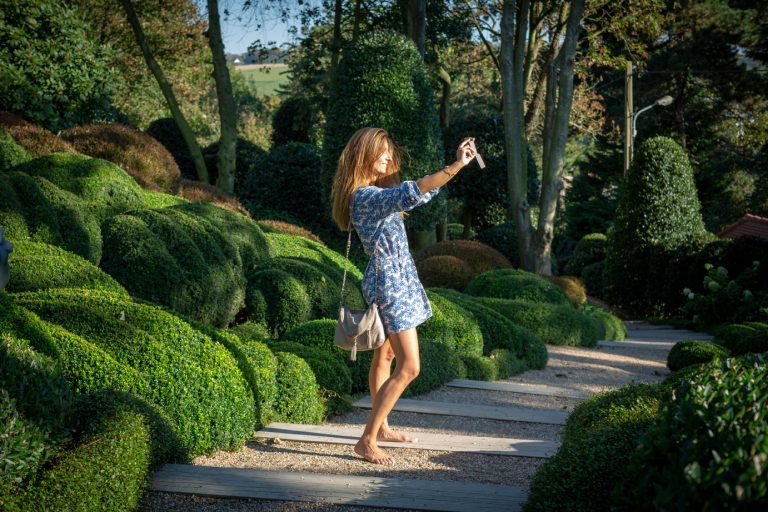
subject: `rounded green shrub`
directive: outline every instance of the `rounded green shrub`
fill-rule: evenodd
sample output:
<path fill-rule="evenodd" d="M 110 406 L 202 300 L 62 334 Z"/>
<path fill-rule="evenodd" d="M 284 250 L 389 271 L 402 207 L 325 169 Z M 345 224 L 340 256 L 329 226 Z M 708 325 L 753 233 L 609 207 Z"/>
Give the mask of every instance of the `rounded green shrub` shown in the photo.
<path fill-rule="evenodd" d="M 473 269 L 473 276 L 491 270 L 509 268 L 512 266 L 505 256 L 494 249 L 480 242 L 465 240 L 449 240 L 430 245 L 418 252 L 415 258 L 417 263 L 425 259 L 436 256 L 452 256 L 458 258 L 463 261 Z"/>
<path fill-rule="evenodd" d="M 729 356 L 729 351 L 722 346 L 715 343 L 693 340 L 677 342 L 670 351 L 667 357 L 667 367 L 671 371 L 675 372 L 688 366 L 706 363 L 717 357 L 721 358 Z"/>
<path fill-rule="evenodd" d="M 277 233 L 267 233 L 265 236 L 274 249 L 276 257 L 287 257 L 309 263 L 318 263 L 323 265 L 322 269 L 325 273 L 341 282 L 344 269 L 347 268 L 347 286 L 360 286 L 362 278 L 362 272 L 344 257 L 344 256 L 320 244 L 299 236 L 293 236 Z M 356 306 L 363 307 L 363 303 Z"/>
<path fill-rule="evenodd" d="M 610 497 L 642 436 L 657 416 L 660 403 L 660 391 L 656 386 L 644 384 L 630 384 L 618 390 L 599 395 L 579 404 L 568 418 L 562 444 L 557 453 L 538 469 L 531 483 L 528 499 L 523 508 L 526 512 L 547 511 L 612 511 Z"/>
<path fill-rule="evenodd" d="M 182 204 L 187 204 L 189 201 L 179 196 L 148 190 L 144 190 L 141 196 L 141 209 L 159 209 Z"/>
<path fill-rule="evenodd" d="M 602 261 L 585 266 L 581 275 L 589 295 L 601 297 L 603 296 L 604 284 L 603 278 L 604 268 L 604 261 Z"/>
<path fill-rule="evenodd" d="M 249 286 L 247 292 L 246 305 L 250 313 L 250 320 L 256 322 L 263 322 L 268 328 L 271 335 L 278 338 L 288 329 L 310 319 L 312 307 L 311 299 L 300 281 L 287 272 L 274 269 L 268 269 L 253 273 L 249 278 Z"/>
<path fill-rule="evenodd" d="M 465 291 L 469 295 L 481 297 L 488 297 L 517 300 L 540 304 L 556 304 L 563 305 L 570 304 L 568 297 L 557 285 L 535 274 L 517 269 L 499 269 L 485 272 L 477 276 L 470 282 Z"/>
<path fill-rule="evenodd" d="M 570 258 L 565 268 L 565 272 L 570 275 L 578 276 L 582 276 L 585 267 L 604 260 L 606 255 L 607 245 L 607 236 L 602 233 L 592 233 L 584 236 L 578 241 Z"/>
<path fill-rule="evenodd" d="M 291 342 L 297 342 L 309 346 L 317 347 L 326 350 L 335 347 L 334 342 L 334 334 L 336 323 L 335 319 L 326 318 L 308 321 L 286 331 L 280 339 L 280 341 Z"/>
<path fill-rule="evenodd" d="M 423 394 L 438 388 L 450 380 L 467 377 L 467 370 L 459 354 L 454 350 L 446 345 L 434 342 L 420 337 L 419 341 L 420 359 L 420 375 L 410 383 L 403 394 L 404 397 Z M 367 373 L 366 376 L 366 384 L 364 389 L 367 389 Z"/>
<path fill-rule="evenodd" d="M 567 297 L 569 301 L 575 308 L 579 309 L 586 303 L 587 299 L 586 288 L 582 281 L 577 277 L 564 275 L 562 276 L 545 276 L 546 279 L 560 288 Z"/>
<path fill-rule="evenodd" d="M 311 368 L 315 376 L 318 385 L 339 395 L 350 395 L 352 388 L 352 377 L 347 365 L 325 349 L 310 346 L 295 342 L 288 342 L 282 341 L 270 344 L 270 348 L 275 352 L 288 352 L 296 355 L 303 359 Z"/>
<path fill-rule="evenodd" d="M 638 448 L 634 451 L 622 486 L 613 494 L 618 510 L 759 510 L 768 500 L 768 481 L 765 477 L 765 462 L 768 451 L 768 410 L 765 406 L 768 392 L 768 359 L 763 355 L 751 355 L 740 358 L 715 359 L 691 379 L 683 380 L 661 411 L 659 418 L 643 438 Z"/>
<path fill-rule="evenodd" d="M 483 336 L 480 328 L 471 313 L 459 305 L 432 291 L 426 291 L 433 309 L 437 309 L 444 318 L 449 330 L 456 352 L 460 355 L 468 355 L 481 356 L 483 353 Z M 431 319 L 424 324 L 429 323 Z"/>
<path fill-rule="evenodd" d="M 276 352 L 278 366 L 277 377 L 277 394 L 273 405 L 278 421 L 311 424 L 317 424 L 324 420 L 326 412 L 326 405 L 320 394 L 320 389 L 310 366 L 297 355 L 286 352 Z"/>
<path fill-rule="evenodd" d="M 197 176 L 193 159 L 175 120 L 170 118 L 157 118 L 149 124 L 145 130 L 146 133 L 162 144 L 173 157 L 180 171 L 181 176 L 190 179 L 197 179 Z"/>
<path fill-rule="evenodd" d="M 497 368 L 497 379 L 505 379 L 524 372 L 528 369 L 525 361 L 517 357 L 514 352 L 506 349 L 494 349 L 490 354 L 490 358 L 495 364 Z"/>
<path fill-rule="evenodd" d="M 442 287 L 451 288 L 460 291 L 464 290 L 475 274 L 471 266 L 464 261 L 456 257 L 447 255 L 441 255 L 425 258 L 420 260 L 416 263 L 419 279 L 424 287 Z"/>
<path fill-rule="evenodd" d="M 246 342 L 251 341 L 263 342 L 269 339 L 270 337 L 268 329 L 264 324 L 253 322 L 244 322 L 246 323 L 239 324 L 229 328 L 229 331 L 235 334 L 242 340 Z"/>
<path fill-rule="evenodd" d="M 525 341 L 523 348 L 523 358 L 529 369 L 544 369 L 548 361 L 548 352 L 546 346 L 543 341 L 539 340 L 535 341 L 531 339 Z"/>
<path fill-rule="evenodd" d="M 318 129 L 319 123 L 319 118 L 316 107 L 309 99 L 302 96 L 292 96 L 282 101 L 272 117 L 272 146 L 273 150 L 279 146 L 291 143 L 301 143 L 314 145 L 318 143 L 320 134 Z"/>
<path fill-rule="evenodd" d="M 0 171 L 6 171 L 19 164 L 29 161 L 31 157 L 23 147 L 19 145 L 7 131 L 0 127 Z"/>
<path fill-rule="evenodd" d="M 74 147 L 79 153 L 111 162 L 119 166 L 135 179 L 143 188 L 175 195 L 179 191 L 180 171 L 172 155 L 163 145 L 149 135 L 129 126 L 116 124 L 81 125 L 64 131 L 59 135 Z"/>
<path fill-rule="evenodd" d="M 245 184 L 249 174 L 255 172 L 253 165 L 264 157 L 266 153 L 260 146 L 242 136 L 238 136 L 235 145 L 236 160 L 235 181 L 234 185 L 237 196 Z M 218 160 L 219 142 L 216 141 L 202 149 L 209 176 L 209 181 L 212 186 L 217 183 L 219 173 L 218 168 Z"/>
<path fill-rule="evenodd" d="M 56 153 L 46 156 L 40 157 L 16 167 L 16 170 L 30 175 L 44 178 L 60 188 L 72 193 L 82 199 L 84 205 L 99 221 L 103 221 L 113 215 L 137 208 L 141 205 L 142 189 L 131 176 L 116 165 L 106 161 L 74 153 Z"/>
<path fill-rule="evenodd" d="M 277 233 L 294 236 L 300 236 L 324 246 L 326 245 L 318 236 L 308 229 L 301 226 L 280 220 L 268 219 L 260 219 L 256 221 L 260 227 L 264 232 Z"/>
<path fill-rule="evenodd" d="M 474 239 L 494 249 L 506 257 L 513 266 L 520 266 L 521 262 L 517 242 L 517 232 L 513 221 L 508 221 L 500 224 L 491 226 L 478 232 Z"/>
<path fill-rule="evenodd" d="M 743 355 L 751 352 L 755 353 L 768 352 L 768 325 L 763 323 L 746 323 L 744 324 L 735 324 L 729 325 L 719 330 L 716 336 L 715 340 L 730 351 L 732 356 Z"/>
<path fill-rule="evenodd" d="M 114 279 L 86 260 L 70 252 L 48 244 L 36 242 L 21 241 L 14 243 L 12 278 L 9 282 L 6 290 L 10 292 L 32 291 L 50 288 L 84 288 L 108 291 L 128 297 L 128 292 Z"/>
<path fill-rule="evenodd" d="M 466 369 L 466 375 L 468 379 L 486 381 L 494 381 L 498 379 L 499 368 L 495 361 L 488 357 L 473 355 L 460 355 L 461 359 Z"/>
<path fill-rule="evenodd" d="M 661 273 L 654 281 L 654 273 L 660 270 L 658 266 L 649 263 L 649 259 L 666 251 L 674 251 L 704 242 L 707 236 L 703 221 L 692 168 L 684 151 L 676 142 L 666 137 L 653 137 L 642 142 L 637 149 L 630 169 L 621 188 L 617 211 L 612 229 L 609 233 L 604 272 L 605 298 L 614 305 L 633 313 L 640 313 L 654 309 L 653 297 L 646 297 L 646 290 L 656 294 L 664 278 Z"/>
<path fill-rule="evenodd" d="M 495 310 L 516 324 L 524 327 L 535 333 L 546 343 L 556 345 L 566 345 L 590 347 L 595 347 L 599 332 L 597 325 L 592 319 L 568 305 L 540 304 L 504 299 L 485 297 L 476 297 L 478 302 Z"/>
<path fill-rule="evenodd" d="M 137 370 L 148 384 L 147 394 L 141 397 L 161 408 L 168 416 L 176 433 L 188 450 L 194 454 L 239 446 L 243 439 L 251 433 L 256 420 L 256 410 L 249 388 L 234 359 L 225 348 L 177 317 L 155 306 L 131 302 L 122 296 L 91 290 L 61 290 L 15 294 L 16 303 L 84 338 L 101 348 L 116 360 Z"/>
<path fill-rule="evenodd" d="M 247 218 L 250 217 L 250 212 L 235 196 L 231 195 L 214 185 L 198 181 L 183 179 L 181 181 L 179 194 L 186 202 L 195 204 L 200 203 L 204 204 L 209 203 L 218 207 L 238 213 Z"/>
<path fill-rule="evenodd" d="M 338 66 L 337 77 L 326 110 L 327 116 L 323 141 L 323 180 L 322 197 L 329 197 L 331 186 L 341 152 L 354 132 L 365 126 L 379 127 L 388 131 L 396 143 L 410 155 L 403 163 L 400 175 L 405 180 L 414 180 L 433 172 L 443 166 L 443 152 L 440 129 L 428 72 L 424 61 L 412 41 L 397 33 L 386 31 L 374 31 L 360 37 L 344 51 L 344 55 Z M 411 212 L 404 222 L 411 229 L 429 231 L 446 216 L 446 194 L 439 194 L 427 204 Z"/>
<path fill-rule="evenodd" d="M 607 310 L 593 305 L 586 304 L 582 309 L 582 312 L 593 320 L 597 328 L 599 339 L 609 341 L 620 341 L 624 340 L 627 334 L 627 328 L 622 320 Z"/>

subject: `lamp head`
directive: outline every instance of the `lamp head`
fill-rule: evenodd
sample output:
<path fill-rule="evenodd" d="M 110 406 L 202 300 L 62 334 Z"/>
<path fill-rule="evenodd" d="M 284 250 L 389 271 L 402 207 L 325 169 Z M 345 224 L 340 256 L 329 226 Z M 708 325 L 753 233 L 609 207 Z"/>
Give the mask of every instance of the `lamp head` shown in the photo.
<path fill-rule="evenodd" d="M 673 98 L 668 95 L 666 95 L 661 98 L 657 99 L 655 102 L 656 105 L 664 106 L 668 106 L 669 105 L 673 102 Z"/>

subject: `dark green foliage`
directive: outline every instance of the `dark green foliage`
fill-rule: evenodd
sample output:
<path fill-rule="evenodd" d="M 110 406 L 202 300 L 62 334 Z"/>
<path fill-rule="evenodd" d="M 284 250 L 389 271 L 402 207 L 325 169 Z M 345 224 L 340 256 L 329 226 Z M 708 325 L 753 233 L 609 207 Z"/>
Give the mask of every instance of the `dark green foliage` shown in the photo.
<path fill-rule="evenodd" d="M 568 305 L 539 304 L 495 298 L 477 297 L 477 301 L 497 311 L 516 324 L 526 328 L 538 335 L 545 343 L 557 345 L 566 345 L 592 347 L 596 345 L 599 332 L 598 326 L 592 319 Z"/>
<path fill-rule="evenodd" d="M 293 342 L 297 342 L 304 345 L 327 349 L 334 347 L 334 333 L 336 324 L 336 320 L 332 319 L 319 319 L 303 323 L 286 331 L 280 339 L 280 341 Z"/>
<path fill-rule="evenodd" d="M 513 222 L 509 221 L 488 228 L 478 232 L 475 238 L 478 241 L 491 247 L 507 257 L 513 266 L 520 267 L 520 258 L 516 230 Z"/>
<path fill-rule="evenodd" d="M 530 369 L 541 369 L 545 368 L 548 361 L 548 352 L 544 342 L 534 342 L 531 338 L 525 342 L 523 349 L 523 354 L 525 362 Z"/>
<path fill-rule="evenodd" d="M 249 278 L 249 286 L 246 299 L 246 305 L 249 311 L 251 321 L 262 322 L 267 326 L 272 336 L 279 337 L 288 329 L 310 319 L 312 307 L 309 295 L 300 281 L 285 271 L 273 269 L 268 269 L 253 273 Z"/>
<path fill-rule="evenodd" d="M 582 269 L 581 276 L 582 280 L 584 283 L 588 294 L 599 297 L 603 297 L 604 283 L 603 279 L 604 269 L 604 261 L 600 261 L 586 266 Z"/>
<path fill-rule="evenodd" d="M 443 344 L 419 338 L 420 360 L 421 364 L 419 376 L 408 386 L 403 394 L 404 397 L 422 394 L 438 388 L 449 381 L 458 378 L 466 378 L 467 372 L 461 357 L 451 348 Z"/>
<path fill-rule="evenodd" d="M 373 31 L 360 37 L 346 49 L 337 71 L 337 77 L 326 111 L 326 121 L 323 145 L 323 197 L 329 197 L 331 181 L 336 169 L 341 152 L 352 134 L 361 127 L 379 127 L 388 131 L 396 143 L 405 149 L 410 155 L 403 163 L 401 175 L 404 180 L 413 180 L 434 172 L 443 166 L 443 152 L 437 114 L 427 70 L 423 59 L 412 42 L 401 35 L 393 32 Z M 446 194 L 440 194 L 427 204 L 413 211 L 406 220 L 406 226 L 418 230 L 429 230 L 446 216 Z"/>
<path fill-rule="evenodd" d="M 290 142 L 275 148 L 253 164 L 253 168 L 243 185 L 243 190 L 240 195 L 265 208 L 287 213 L 306 225 L 315 226 L 326 224 L 327 220 L 324 205 L 329 199 L 321 195 L 322 186 L 320 172 L 322 152 L 315 146 L 310 144 L 295 142 Z"/>
<path fill-rule="evenodd" d="M 17 144 L 13 138 L 9 133 L 0 127 L 0 171 L 6 171 L 14 166 L 25 162 L 31 159 L 31 157 L 23 147 Z"/>
<path fill-rule="evenodd" d="M 87 288 L 107 291 L 128 296 L 127 291 L 116 281 L 91 263 L 77 255 L 54 246 L 43 243 L 22 241 L 14 243 L 13 260 L 13 273 L 6 290 L 10 292 L 32 291 L 50 288 Z"/>
<path fill-rule="evenodd" d="M 717 334 L 715 340 L 729 350 L 735 356 L 751 353 L 755 353 L 768 352 L 768 324 L 756 322 L 749 322 L 751 323 L 730 325 L 720 330 Z"/>
<path fill-rule="evenodd" d="M 81 256 L 94 264 L 98 264 L 102 251 L 102 241 L 98 221 L 88 210 L 80 198 L 54 185 L 47 180 L 39 177 L 34 178 L 24 173 L 15 171 L 0 176 L 0 223 L 3 227 L 8 238 L 14 241 L 28 240 L 47 243 L 59 246 Z"/>
<path fill-rule="evenodd" d="M 483 352 L 483 336 L 480 328 L 471 313 L 459 305 L 432 291 L 427 291 L 433 311 L 437 310 L 446 324 L 453 342 L 451 344 L 459 355 L 481 356 Z M 422 327 L 418 326 L 419 335 L 422 335 Z M 432 322 L 431 318 L 422 326 Z"/>
<path fill-rule="evenodd" d="M 178 318 L 157 307 L 132 302 L 120 296 L 89 290 L 51 290 L 44 292 L 16 294 L 15 299 L 18 304 L 28 308 L 47 320 L 56 323 L 100 347 L 116 360 L 137 370 L 149 385 L 148 393 L 142 397 L 165 411 L 183 445 L 193 454 L 238 446 L 252 431 L 256 418 L 255 407 L 248 387 L 234 359 L 225 348 Z"/>
<path fill-rule="evenodd" d="M 535 274 L 517 269 L 499 269 L 486 272 L 476 277 L 470 282 L 465 291 L 468 295 L 517 300 L 540 304 L 558 304 L 565 305 L 570 303 L 569 299 L 557 285 Z"/>
<path fill-rule="evenodd" d="M 196 180 L 197 176 L 193 159 L 186 144 L 177 124 L 173 118 L 158 118 L 150 123 L 145 132 L 154 138 L 159 142 L 170 152 L 179 168 L 183 178 Z"/>
<path fill-rule="evenodd" d="M 276 233 L 269 233 L 265 235 L 274 250 L 276 256 L 292 258 L 297 260 L 315 265 L 320 264 L 323 272 L 336 279 L 337 284 L 341 282 L 344 268 L 348 270 L 346 287 L 354 286 L 359 288 L 362 280 L 362 272 L 353 264 L 345 259 L 344 255 L 322 245 L 302 237 L 293 236 Z M 365 302 L 355 304 L 347 304 L 351 307 L 365 307 Z"/>
<path fill-rule="evenodd" d="M 277 393 L 273 406 L 278 421 L 311 424 L 316 424 L 322 422 L 326 413 L 326 407 L 320 393 L 320 389 L 310 366 L 298 356 L 287 352 L 276 352 L 278 366 L 277 377 Z"/>
<path fill-rule="evenodd" d="M 319 138 L 318 128 L 319 124 L 318 114 L 315 107 L 309 99 L 299 96 L 293 96 L 282 101 L 274 114 L 272 121 L 272 149 L 293 142 L 306 144 L 317 145 Z"/>
<path fill-rule="evenodd" d="M 671 257 L 665 253 L 702 244 L 707 237 L 702 218 L 691 166 L 685 153 L 675 141 L 665 137 L 655 137 L 644 141 L 638 148 L 622 189 L 613 228 L 610 232 L 604 272 L 605 296 L 612 304 L 633 313 L 647 312 L 653 308 L 653 297 L 646 297 L 645 289 L 653 282 L 658 294 L 658 288 L 655 284 L 664 280 L 664 271 L 669 269 Z"/>
<path fill-rule="evenodd" d="M 497 368 L 497 379 L 503 379 L 523 373 L 528 369 L 525 361 L 517 357 L 512 351 L 505 349 L 494 349 L 491 353 L 489 357 L 495 364 Z"/>
<path fill-rule="evenodd" d="M 660 390 L 655 386 L 644 384 L 630 384 L 618 390 L 596 396 L 578 405 L 568 419 L 561 447 L 555 455 L 539 468 L 532 481 L 528 498 L 523 508 L 526 512 L 543 511 L 611 511 L 611 495 L 641 437 L 658 414 L 660 403 Z"/>
<path fill-rule="evenodd" d="M 620 341 L 624 340 L 627 334 L 627 328 L 622 320 L 610 312 L 602 308 L 586 304 L 581 311 L 586 315 L 593 319 L 598 331 L 598 336 L 600 340 L 611 341 Z"/>
<path fill-rule="evenodd" d="M 241 137 L 237 137 L 235 149 L 236 157 L 235 190 L 238 196 L 246 183 L 250 174 L 254 171 L 253 164 L 263 158 L 266 153 L 262 148 L 245 138 Z M 218 158 L 219 142 L 217 141 L 202 149 L 209 176 L 209 181 L 212 185 L 216 184 L 218 177 Z"/>
<path fill-rule="evenodd" d="M 253 341 L 262 342 L 269 339 L 269 333 L 267 327 L 263 324 L 252 322 L 246 322 L 232 327 L 229 330 L 235 334 L 244 341 Z"/>
<path fill-rule="evenodd" d="M 488 357 L 473 355 L 460 355 L 461 359 L 466 369 L 466 376 L 468 379 L 485 381 L 494 381 L 498 379 L 499 370 L 496 362 Z"/>
<path fill-rule="evenodd" d="M 110 55 L 109 45 L 102 45 L 77 9 L 53 0 L 41 0 L 29 1 L 13 0 L 0 3 L 0 39 L 3 43 L 0 50 L 0 109 L 23 115 L 33 122 L 55 131 L 95 120 L 107 120 L 114 114 L 108 104 L 115 72 L 108 60 Z"/>
<path fill-rule="evenodd" d="M 315 376 L 318 385 L 339 395 L 350 395 L 352 388 L 352 380 L 350 372 L 345 363 L 341 361 L 332 353 L 324 348 L 314 347 L 295 342 L 288 342 L 283 341 L 270 344 L 270 348 L 275 352 L 289 352 L 298 356 L 307 362 Z"/>
<path fill-rule="evenodd" d="M 13 488 L 21 482 L 29 475 L 34 474 L 44 462 L 56 453 L 55 444 L 50 442 L 50 432 L 36 423 L 28 419 L 17 410 L 16 403 L 4 389 L 0 389 L 0 451 L 3 455 L 3 460 L 0 464 L 0 506 L 3 506 L 4 499 L 13 492 Z"/>
<path fill-rule="evenodd" d="M 607 235 L 600 233 L 592 233 L 584 236 L 577 243 L 565 269 L 565 274 L 583 277 L 583 272 L 586 267 L 604 260 L 606 255 L 607 243 Z"/>
<path fill-rule="evenodd" d="M 44 178 L 59 187 L 81 198 L 86 209 L 101 222 L 113 215 L 137 208 L 141 206 L 142 189 L 132 177 L 115 164 L 103 160 L 91 158 L 80 154 L 60 152 L 38 158 L 16 167 L 17 171 Z"/>
<path fill-rule="evenodd" d="M 716 357 L 723 358 L 729 356 L 729 351 L 724 347 L 715 343 L 695 340 L 688 340 L 676 343 L 670 351 L 667 357 L 667 367 L 670 371 L 674 372 L 689 366 L 707 363 Z"/>
<path fill-rule="evenodd" d="M 750 355 L 742 358 L 716 359 L 691 380 L 683 380 L 668 403 L 663 407 L 658 420 L 644 437 L 639 447 L 634 453 L 626 474 L 625 484 L 615 491 L 614 500 L 621 510 L 761 510 L 768 501 L 768 482 L 764 473 L 765 455 L 768 451 L 768 361 L 765 356 Z"/>

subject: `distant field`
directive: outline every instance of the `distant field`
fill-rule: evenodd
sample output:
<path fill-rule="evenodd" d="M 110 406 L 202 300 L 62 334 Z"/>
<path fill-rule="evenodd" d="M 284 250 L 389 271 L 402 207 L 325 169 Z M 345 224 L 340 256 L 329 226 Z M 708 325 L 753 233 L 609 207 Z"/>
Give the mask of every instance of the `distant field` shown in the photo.
<path fill-rule="evenodd" d="M 249 64 L 245 65 L 235 66 L 235 69 L 244 75 L 253 85 L 257 90 L 259 95 L 274 95 L 279 87 L 288 82 L 287 72 L 288 68 L 286 64 Z"/>

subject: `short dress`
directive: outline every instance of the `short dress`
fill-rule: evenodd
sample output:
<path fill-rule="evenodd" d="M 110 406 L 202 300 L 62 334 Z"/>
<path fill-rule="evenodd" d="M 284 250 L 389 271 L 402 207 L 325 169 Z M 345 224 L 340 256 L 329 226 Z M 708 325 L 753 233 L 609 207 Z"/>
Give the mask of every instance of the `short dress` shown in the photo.
<path fill-rule="evenodd" d="M 414 262 L 409 250 L 405 228 L 400 212 L 408 211 L 427 203 L 439 192 L 438 188 L 422 194 L 414 181 L 405 181 L 395 188 L 382 188 L 371 186 L 361 187 L 354 192 L 350 207 L 351 221 L 362 242 L 365 251 L 370 259 L 363 276 L 362 289 L 367 304 L 377 303 L 386 334 L 401 332 L 417 326 L 432 317 L 432 310 L 425 291 L 419 280 Z"/>

